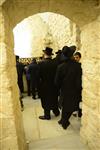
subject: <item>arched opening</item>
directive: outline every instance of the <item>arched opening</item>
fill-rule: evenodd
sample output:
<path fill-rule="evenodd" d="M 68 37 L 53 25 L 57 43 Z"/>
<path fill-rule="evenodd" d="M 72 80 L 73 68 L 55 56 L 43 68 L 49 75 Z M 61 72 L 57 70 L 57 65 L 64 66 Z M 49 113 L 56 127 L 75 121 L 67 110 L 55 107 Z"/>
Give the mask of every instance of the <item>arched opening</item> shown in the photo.
<path fill-rule="evenodd" d="M 21 22 L 13 29 L 14 37 L 14 43 L 15 43 L 14 47 L 15 55 L 19 55 L 21 58 L 34 57 L 40 57 L 42 54 L 42 50 L 45 49 L 46 46 L 52 47 L 54 52 L 55 52 L 59 49 L 63 49 L 61 48 L 65 45 L 71 46 L 69 45 L 75 44 L 77 47 L 77 49 L 80 49 L 80 30 L 78 26 L 73 22 L 64 16 L 59 14 L 48 12 L 44 12 L 46 13 L 39 13 L 29 17 L 25 19 Z"/>
<path fill-rule="evenodd" d="M 23 1 L 19 1 L 5 0 L 0 3 L 1 8 L 0 11 L 0 19 L 2 23 L 0 29 L 1 33 L 3 33 L 1 37 L 1 44 L 0 42 L 2 48 L 1 53 L 0 72 L 2 83 L 1 87 L 2 91 L 1 95 L 1 99 L 3 99 L 2 104 L 3 108 L 1 112 L 2 116 L 3 123 L 7 125 L 3 129 L 4 132 L 3 137 L 5 140 L 1 141 L 3 146 L 5 147 L 4 141 L 6 140 L 7 146 L 13 149 L 25 149 L 25 144 L 24 138 L 21 138 L 23 133 L 23 129 L 21 119 L 20 110 L 18 106 L 18 91 L 16 87 L 17 80 L 16 82 L 17 76 L 15 79 L 16 74 L 15 67 L 15 61 L 13 51 L 14 43 L 12 30 L 16 24 L 22 20 L 22 19 L 39 12 L 43 12 L 47 11 L 62 14 L 72 20 L 81 27 L 81 40 L 82 45 L 81 49 L 83 58 L 82 65 L 83 63 L 83 76 L 84 74 L 83 81 L 83 100 L 84 98 L 83 107 L 83 113 L 81 135 L 86 143 L 87 143 L 91 149 L 100 149 L 99 137 L 100 131 L 99 133 L 100 123 L 100 104 L 99 100 L 100 92 L 100 85 L 99 78 L 100 74 L 99 70 L 100 62 L 100 52 L 99 48 L 100 38 L 96 38 L 100 36 L 98 31 L 100 27 L 100 12 L 99 1 L 95 0 L 90 2 L 91 1 L 85 1 L 81 0 L 77 1 L 72 0 L 68 1 L 64 1 L 62 2 L 59 0 L 57 2 L 52 0 L 44 2 L 45 1 L 28 1 L 30 2 Z M 10 131 L 10 127 L 12 130 L 13 128 L 11 136 L 7 139 L 7 129 Z M 8 129 L 7 127 L 9 120 L 11 123 Z M 13 140 L 12 145 L 8 143 Z M 5 109 L 8 113 L 6 116 Z M 19 120 L 17 119 L 19 115 Z M 16 92 L 16 97 L 15 95 Z"/>

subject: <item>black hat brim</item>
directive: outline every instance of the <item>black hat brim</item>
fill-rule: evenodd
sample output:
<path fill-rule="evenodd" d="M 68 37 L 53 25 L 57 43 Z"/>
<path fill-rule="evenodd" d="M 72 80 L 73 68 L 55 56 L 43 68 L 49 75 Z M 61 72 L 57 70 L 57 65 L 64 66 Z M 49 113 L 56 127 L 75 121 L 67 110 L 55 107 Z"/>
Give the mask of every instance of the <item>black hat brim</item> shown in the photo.
<path fill-rule="evenodd" d="M 43 50 L 43 52 L 49 55 L 55 55 L 51 52 L 52 53 L 49 53 L 45 50 Z"/>

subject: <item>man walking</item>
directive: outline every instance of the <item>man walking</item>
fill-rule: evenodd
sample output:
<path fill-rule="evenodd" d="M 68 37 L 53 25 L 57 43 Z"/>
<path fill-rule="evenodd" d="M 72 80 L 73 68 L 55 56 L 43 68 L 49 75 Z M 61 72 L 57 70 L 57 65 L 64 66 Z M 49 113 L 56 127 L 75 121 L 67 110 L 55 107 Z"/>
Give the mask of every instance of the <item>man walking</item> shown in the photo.
<path fill-rule="evenodd" d="M 40 74 L 39 72 L 40 80 L 40 95 L 42 107 L 44 110 L 44 114 L 43 116 L 39 116 L 39 119 L 48 120 L 52 119 L 51 118 L 50 114 L 50 110 L 52 110 L 56 117 L 57 116 L 60 114 L 58 107 L 58 91 L 54 83 L 54 80 L 56 72 L 56 65 L 52 59 L 51 55 L 52 56 L 53 55 L 52 52 L 52 48 L 47 47 L 45 48 L 47 49 L 43 50 L 44 54 L 44 58 L 39 64 Z"/>
<path fill-rule="evenodd" d="M 76 108 L 77 104 L 78 104 L 76 96 L 77 96 L 78 91 L 82 90 L 81 89 L 81 77 L 82 73 L 81 71 L 81 67 L 78 63 L 73 60 L 73 55 L 74 51 L 69 48 L 68 46 L 64 46 L 62 50 L 62 52 L 64 56 L 65 57 L 66 57 L 65 61 L 60 65 L 58 66 L 56 75 L 55 82 L 57 86 L 60 91 L 60 98 L 62 102 L 62 112 L 61 119 L 57 122 L 62 125 L 63 129 L 66 129 L 70 124 L 69 119 L 71 115 Z"/>

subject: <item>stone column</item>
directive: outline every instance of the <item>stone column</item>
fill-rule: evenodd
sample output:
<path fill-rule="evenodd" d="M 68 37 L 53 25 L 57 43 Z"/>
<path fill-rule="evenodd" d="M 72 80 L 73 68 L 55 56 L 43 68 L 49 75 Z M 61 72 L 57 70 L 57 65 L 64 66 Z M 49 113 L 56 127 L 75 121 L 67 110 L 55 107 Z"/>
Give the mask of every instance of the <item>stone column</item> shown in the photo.
<path fill-rule="evenodd" d="M 70 33 L 71 41 L 71 45 L 76 45 L 78 51 L 79 49 L 80 51 L 81 45 L 81 40 L 80 36 L 81 32 L 80 28 L 74 23 L 70 20 L 69 22 L 70 24 Z"/>
<path fill-rule="evenodd" d="M 26 145 L 24 132 L 23 127 L 22 117 L 19 100 L 19 95 L 17 83 L 17 75 L 16 70 L 15 57 L 13 51 L 13 36 L 12 32 L 11 23 L 9 19 L 9 17 L 0 7 L 0 130 L 0 149 L 3 150 L 26 150 Z"/>
<path fill-rule="evenodd" d="M 81 36 L 82 44 L 82 54 L 83 62 L 82 60 L 83 74 L 83 104 L 82 108 L 83 112 L 82 122 L 81 135 L 85 142 L 87 143 L 91 150 L 100 150 L 100 18 L 98 18 L 98 19 L 91 23 L 83 27 Z"/>

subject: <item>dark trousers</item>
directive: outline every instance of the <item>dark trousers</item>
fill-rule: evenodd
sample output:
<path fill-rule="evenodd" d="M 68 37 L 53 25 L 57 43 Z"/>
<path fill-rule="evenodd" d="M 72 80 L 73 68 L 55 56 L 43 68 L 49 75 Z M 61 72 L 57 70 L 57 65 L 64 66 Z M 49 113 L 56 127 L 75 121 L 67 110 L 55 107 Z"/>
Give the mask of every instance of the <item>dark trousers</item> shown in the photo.
<path fill-rule="evenodd" d="M 18 85 L 21 93 L 25 92 L 24 91 L 23 78 L 18 78 Z"/>
<path fill-rule="evenodd" d="M 48 118 L 50 118 L 50 110 L 48 109 L 44 109 L 44 116 Z"/>
<path fill-rule="evenodd" d="M 58 108 L 55 108 L 52 110 L 55 115 L 56 116 L 57 116 L 61 113 L 60 112 Z"/>
<path fill-rule="evenodd" d="M 33 86 L 31 90 L 32 92 L 32 97 L 35 98 L 36 98 L 36 88 L 34 87 Z"/>
<path fill-rule="evenodd" d="M 62 107 L 62 114 L 61 118 L 62 124 L 67 125 L 65 124 L 69 123 L 69 120 L 73 112 L 74 111 L 68 112 L 66 112 Z"/>
<path fill-rule="evenodd" d="M 36 98 L 36 94 L 38 98 L 40 98 L 40 94 L 38 84 L 33 82 L 31 82 L 31 87 L 32 97 L 35 98 Z"/>
<path fill-rule="evenodd" d="M 20 97 L 20 103 L 22 109 L 24 107 L 22 99 Z"/>
<path fill-rule="evenodd" d="M 50 109 L 44 109 L 44 116 L 48 118 L 49 117 L 50 119 Z M 52 109 L 52 110 L 55 115 L 56 116 L 57 116 L 61 113 L 60 112 L 58 108 L 56 108 Z"/>
<path fill-rule="evenodd" d="M 31 80 L 27 80 L 27 91 L 29 97 L 31 94 L 30 81 Z"/>

